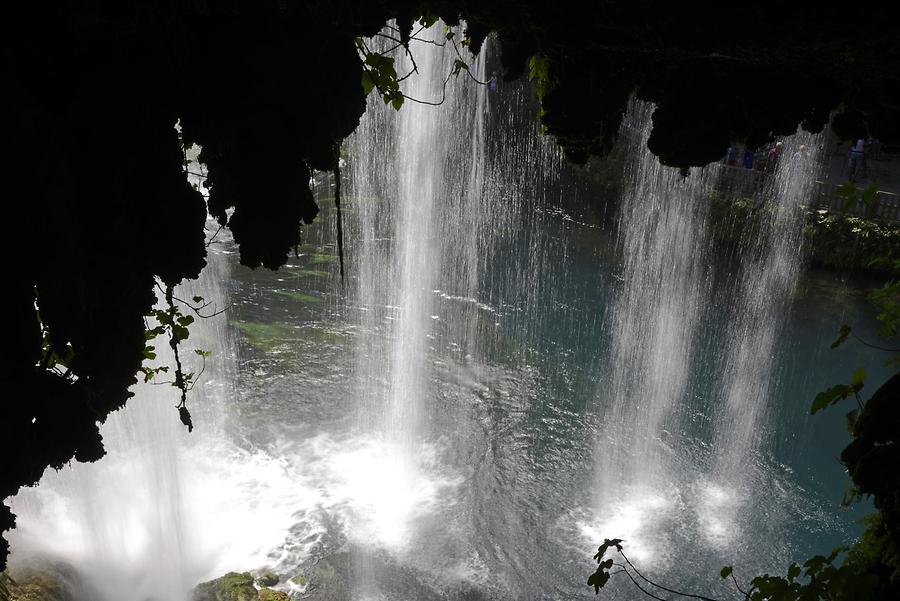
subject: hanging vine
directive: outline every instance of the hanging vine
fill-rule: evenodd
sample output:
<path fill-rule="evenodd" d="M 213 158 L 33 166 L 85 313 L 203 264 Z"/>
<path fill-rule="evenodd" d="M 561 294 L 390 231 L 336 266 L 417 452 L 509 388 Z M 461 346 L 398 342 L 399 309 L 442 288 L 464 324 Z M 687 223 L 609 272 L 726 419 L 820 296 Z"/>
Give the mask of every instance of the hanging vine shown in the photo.
<path fill-rule="evenodd" d="M 189 326 L 195 321 L 194 316 L 184 314 L 180 308 L 180 304 L 188 307 L 199 317 L 204 319 L 214 317 L 224 312 L 227 308 L 207 314 L 202 313 L 211 303 L 205 302 L 203 296 L 193 296 L 190 303 L 174 295 L 174 287 L 170 285 L 164 287 L 156 285 L 163 293 L 165 304 L 164 308 L 154 308 L 147 317 L 155 320 L 157 325 L 152 327 L 148 324 L 145 334 L 144 360 L 151 361 L 157 359 L 156 347 L 149 343 L 161 335 L 167 336 L 174 363 L 174 372 L 171 365 L 162 365 L 154 366 L 142 365 L 141 370 L 144 376 L 144 382 L 159 385 L 171 385 L 179 390 L 180 398 L 176 406 L 181 422 L 187 427 L 189 432 L 193 430 L 192 418 L 187 406 L 187 394 L 193 389 L 206 367 L 206 359 L 211 356 L 211 351 L 194 348 L 193 353 L 202 359 L 202 363 L 198 372 L 185 372 L 181 351 L 181 344 L 189 338 L 190 334 Z M 157 375 L 173 372 L 173 379 L 164 381 L 154 381 Z"/>

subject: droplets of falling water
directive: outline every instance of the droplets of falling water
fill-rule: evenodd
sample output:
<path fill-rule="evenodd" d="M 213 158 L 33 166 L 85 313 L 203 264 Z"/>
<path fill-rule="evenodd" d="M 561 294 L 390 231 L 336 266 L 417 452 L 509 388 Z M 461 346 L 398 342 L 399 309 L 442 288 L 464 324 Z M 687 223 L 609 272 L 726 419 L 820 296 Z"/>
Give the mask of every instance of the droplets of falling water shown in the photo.
<path fill-rule="evenodd" d="M 413 40 L 417 71 L 402 83 L 406 96 L 430 102 L 444 98 L 439 107 L 408 100 L 398 112 L 373 97 L 359 129 L 350 140 L 351 178 L 348 195 L 357 212 L 348 237 L 357 268 L 353 303 L 358 304 L 362 335 L 357 350 L 356 372 L 358 380 L 360 428 L 376 432 L 403 457 L 393 465 L 408 471 L 408 479 L 417 479 L 416 455 L 427 432 L 434 392 L 429 385 L 431 359 L 439 330 L 455 326 L 459 316 L 449 314 L 435 289 L 450 297 L 474 298 L 482 256 L 480 243 L 485 230 L 481 207 L 484 183 L 484 121 L 485 89 L 463 76 L 446 80 L 456 57 L 450 45 L 442 48 Z M 397 72 L 406 74 L 415 67 L 403 51 L 396 51 Z M 424 39 L 442 36 L 440 23 L 419 35 Z M 457 303 L 467 313 L 478 312 L 478 307 Z M 484 56 L 479 57 L 472 69 L 483 70 Z"/>
<path fill-rule="evenodd" d="M 763 206 L 759 238 L 751 241 L 743 249 L 730 322 L 727 330 L 728 354 L 724 361 L 721 396 L 717 404 L 714 449 L 715 462 L 713 473 L 717 479 L 737 481 L 743 479 L 748 457 L 765 446 L 769 425 L 766 413 L 777 384 L 776 356 L 784 345 L 780 338 L 790 310 L 790 300 L 802 268 L 803 204 L 809 202 L 820 167 L 820 155 L 823 149 L 824 135 L 799 132 L 784 141 L 785 151 L 775 172 L 760 195 Z M 802 144 L 810 150 L 802 156 L 799 149 Z"/>
<path fill-rule="evenodd" d="M 595 452 L 597 515 L 582 524 L 582 531 L 633 540 L 637 551 L 662 566 L 667 560 L 666 541 L 680 531 L 675 538 L 723 550 L 745 539 L 744 525 L 764 518 L 765 528 L 776 528 L 789 497 L 774 494 L 764 501 L 757 493 L 778 477 L 766 459 L 768 398 L 777 390 L 776 358 L 793 291 L 802 266 L 803 207 L 813 189 L 823 137 L 801 133 L 784 140 L 786 151 L 776 172 L 767 177 L 757 200 L 766 207 L 758 238 L 740 248 L 736 273 L 716 273 L 729 263 L 716 262 L 707 212 L 723 166 L 714 165 L 693 171 L 687 178 L 659 164 L 646 148 L 652 106 L 632 101 L 625 119 L 620 143 L 627 145 L 628 160 L 618 222 L 623 269 L 607 321 L 612 338 L 609 381 L 598 395 L 607 400 Z M 712 427 L 708 442 L 687 438 L 695 407 L 709 381 L 714 383 L 704 413 Z M 734 290 L 728 308 L 713 306 L 712 275 L 729 283 Z M 713 334 L 722 332 L 724 353 L 709 360 L 702 350 Z M 726 325 L 720 330 L 713 327 L 709 316 L 714 312 Z M 792 156 L 802 143 L 811 151 L 805 156 Z M 647 540 L 655 540 L 652 553 L 642 550 Z"/>
<path fill-rule="evenodd" d="M 610 384 L 604 393 L 612 397 L 602 425 L 602 443 L 597 446 L 596 467 L 599 473 L 601 493 L 632 483 L 654 487 L 669 481 L 670 460 L 667 455 L 680 442 L 671 433 L 677 431 L 687 391 L 698 322 L 704 306 L 709 265 L 701 256 L 706 246 L 706 225 L 708 205 L 703 196 L 715 181 L 716 171 L 710 168 L 694 170 L 686 179 L 675 169 L 663 167 L 647 149 L 653 106 L 633 100 L 622 126 L 622 143 L 626 144 L 628 160 L 618 218 L 618 234 L 623 266 L 607 324 L 612 339 Z"/>

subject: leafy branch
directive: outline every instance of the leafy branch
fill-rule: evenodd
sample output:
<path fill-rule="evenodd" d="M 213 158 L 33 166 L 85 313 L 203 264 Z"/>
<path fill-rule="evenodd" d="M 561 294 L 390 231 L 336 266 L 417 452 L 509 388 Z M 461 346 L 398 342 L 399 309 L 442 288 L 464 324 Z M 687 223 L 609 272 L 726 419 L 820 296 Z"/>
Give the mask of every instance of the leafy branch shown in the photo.
<path fill-rule="evenodd" d="M 212 352 L 201 349 L 193 349 L 194 354 L 201 358 L 202 364 L 199 373 L 186 372 L 183 365 L 180 345 L 190 337 L 189 326 L 195 321 L 194 316 L 182 313 L 180 305 L 187 306 L 202 318 L 207 319 L 223 313 L 227 308 L 205 315 L 202 310 L 212 305 L 200 296 L 194 296 L 191 303 L 175 296 L 173 286 L 168 285 L 163 289 L 157 282 L 157 286 L 163 293 L 165 304 L 164 308 L 155 308 L 147 315 L 157 323 L 155 327 L 146 326 L 145 337 L 144 359 L 149 362 L 157 359 L 156 347 L 149 343 L 158 337 L 165 335 L 168 339 L 168 345 L 172 351 L 174 363 L 174 379 L 165 381 L 153 381 L 161 373 L 170 373 L 172 367 L 167 365 L 155 366 L 142 365 L 140 369 L 144 376 L 144 382 L 156 385 L 171 385 L 179 390 L 180 400 L 177 406 L 180 420 L 191 432 L 193 428 L 191 416 L 186 404 L 188 392 L 193 389 L 206 367 L 206 360 Z"/>
<path fill-rule="evenodd" d="M 867 598 L 856 594 L 872 590 L 874 585 L 871 574 L 860 574 L 847 561 L 839 566 L 835 565 L 837 558 L 850 550 L 845 547 L 837 547 L 827 556 L 817 555 L 805 561 L 801 566 L 793 562 L 788 568 L 785 576 L 765 575 L 754 577 L 746 588 L 740 585 L 731 566 L 722 567 L 719 574 L 722 579 L 730 579 L 740 599 L 747 601 L 801 601 Z M 700 594 L 680 591 L 654 581 L 643 574 L 623 552 L 623 539 L 605 539 L 594 558 L 598 564 L 595 571 L 588 579 L 587 584 L 595 589 L 597 595 L 608 584 L 613 575 L 624 573 L 636 588 L 649 598 L 661 601 L 670 601 L 654 593 L 653 588 L 678 597 L 706 601 L 721 601 L 715 598 Z M 625 563 L 616 562 L 612 557 L 605 557 L 613 548 Z"/>
<path fill-rule="evenodd" d="M 390 28 L 401 36 L 400 38 L 382 32 L 376 35 L 396 43 L 382 51 L 372 50 L 363 38 L 355 38 L 355 43 L 362 61 L 363 71 L 361 82 L 365 95 L 369 95 L 375 89 L 386 104 L 390 104 L 395 110 L 399 110 L 406 100 L 422 104 L 434 106 L 442 105 L 446 99 L 446 87 L 450 79 L 464 72 L 475 82 L 481 85 L 487 85 L 490 81 L 481 81 L 472 74 L 469 63 L 465 60 L 456 41 L 457 32 L 450 26 L 445 26 L 443 42 L 420 38 L 419 33 L 432 26 L 437 20 L 437 16 L 426 15 L 419 18 L 420 27 L 405 40 L 400 30 L 394 26 Z M 434 101 L 419 99 L 403 93 L 399 84 L 414 73 L 418 73 L 418 66 L 410 47 L 412 41 L 444 47 L 449 43 L 456 54 L 452 67 L 443 81 L 440 100 Z M 402 46 L 413 67 L 401 77 L 397 74 L 394 56 L 388 56 Z M 460 44 L 469 47 L 472 40 L 465 37 Z"/>
<path fill-rule="evenodd" d="M 75 357 L 75 351 L 70 342 L 68 342 L 61 348 L 54 341 L 47 326 L 41 318 L 37 303 L 35 301 L 35 315 L 40 328 L 42 339 L 42 350 L 40 359 L 38 365 L 41 369 L 51 371 L 65 379 L 70 380 L 75 379 L 75 375 L 71 370 L 71 365 Z"/>
<path fill-rule="evenodd" d="M 661 601 L 668 601 L 665 599 L 657 596 L 643 587 L 635 577 L 655 588 L 678 596 L 706 601 L 719 601 L 703 595 L 678 591 L 660 584 L 650 579 L 640 572 L 624 553 L 621 539 L 605 539 L 594 556 L 598 566 L 594 573 L 587 579 L 587 584 L 594 587 L 596 594 L 608 584 L 612 575 L 625 573 L 636 587 L 648 597 Z M 605 555 L 613 547 L 626 564 L 616 563 L 613 558 L 604 559 Z M 613 567 L 619 568 L 616 572 L 611 571 Z"/>

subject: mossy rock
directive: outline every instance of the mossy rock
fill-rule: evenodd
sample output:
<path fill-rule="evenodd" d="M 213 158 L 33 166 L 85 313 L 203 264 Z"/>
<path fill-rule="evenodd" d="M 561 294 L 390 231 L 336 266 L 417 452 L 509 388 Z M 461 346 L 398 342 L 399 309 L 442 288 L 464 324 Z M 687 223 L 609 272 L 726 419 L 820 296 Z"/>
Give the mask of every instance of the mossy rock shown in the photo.
<path fill-rule="evenodd" d="M 270 587 L 276 585 L 280 580 L 278 575 L 270 571 L 266 571 L 258 576 L 256 580 L 257 584 L 263 587 Z"/>
<path fill-rule="evenodd" d="M 11 580 L 5 571 L 0 573 L 0 601 L 10 601 L 11 595 L 8 586 Z"/>
<path fill-rule="evenodd" d="M 230 572 L 220 578 L 197 585 L 194 590 L 193 601 L 258 601 L 259 594 L 254 585 L 254 577 L 248 572 L 240 573 Z"/>
<path fill-rule="evenodd" d="M 64 577 L 52 568 L 43 569 L 33 568 L 15 571 L 15 578 L 4 571 L 0 577 L 0 601 L 72 601 L 73 597 L 69 585 Z"/>
<path fill-rule="evenodd" d="M 264 588 L 259 591 L 259 601 L 291 601 L 291 597 L 286 593 L 282 591 L 279 591 L 268 588 Z"/>

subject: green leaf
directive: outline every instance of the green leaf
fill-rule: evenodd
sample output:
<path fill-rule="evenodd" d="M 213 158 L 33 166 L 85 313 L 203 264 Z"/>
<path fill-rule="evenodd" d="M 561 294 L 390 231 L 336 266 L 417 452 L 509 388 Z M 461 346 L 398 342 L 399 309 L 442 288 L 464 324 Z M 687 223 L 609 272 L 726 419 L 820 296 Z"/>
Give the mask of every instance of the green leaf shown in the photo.
<path fill-rule="evenodd" d="M 205 299 L 201 296 L 193 296 L 192 299 L 193 302 L 197 304 L 202 303 L 204 300 Z"/>
<path fill-rule="evenodd" d="M 726 566 L 720 569 L 720 577 L 724 579 L 728 577 L 732 574 L 733 570 L 732 566 Z"/>
<path fill-rule="evenodd" d="M 879 185 L 876 183 L 872 183 L 862 191 L 861 198 L 864 204 L 868 206 L 874 202 L 877 197 L 879 189 Z"/>
<path fill-rule="evenodd" d="M 596 594 L 599 594 L 599 590 L 606 585 L 610 578 L 610 574 L 606 571 L 599 569 L 588 578 L 587 584 L 594 587 Z"/>
<path fill-rule="evenodd" d="M 190 333 L 187 327 L 177 324 L 172 325 L 172 339 L 176 344 L 184 340 L 188 339 Z"/>
<path fill-rule="evenodd" d="M 437 22 L 438 18 L 437 16 L 429 13 L 426 13 L 419 17 L 418 21 L 425 29 L 429 28 Z"/>
<path fill-rule="evenodd" d="M 375 84 L 369 71 L 364 69 L 362 75 L 361 81 L 364 93 L 364 95 L 368 96 L 374 88 Z"/>
<path fill-rule="evenodd" d="M 860 389 L 866 378 L 867 373 L 866 368 L 862 367 L 853 373 L 851 382 L 853 386 L 860 385 Z"/>
<path fill-rule="evenodd" d="M 603 544 L 598 547 L 598 552 L 594 555 L 594 559 L 595 559 L 600 563 L 603 559 L 603 557 L 610 547 L 615 547 L 620 553 L 622 549 L 621 543 L 624 541 L 621 539 L 605 539 Z"/>
<path fill-rule="evenodd" d="M 843 384 L 839 384 L 817 394 L 811 406 L 810 413 L 814 414 L 841 400 L 846 399 L 853 390 L 849 387 Z"/>
<path fill-rule="evenodd" d="M 851 327 L 847 324 L 843 324 L 838 331 L 838 336 L 836 340 L 830 345 L 832 349 L 836 348 L 845 342 L 852 331 Z"/>
<path fill-rule="evenodd" d="M 789 568 L 787 575 L 789 580 L 792 581 L 796 579 L 801 573 L 801 568 L 796 563 L 792 563 Z"/>

